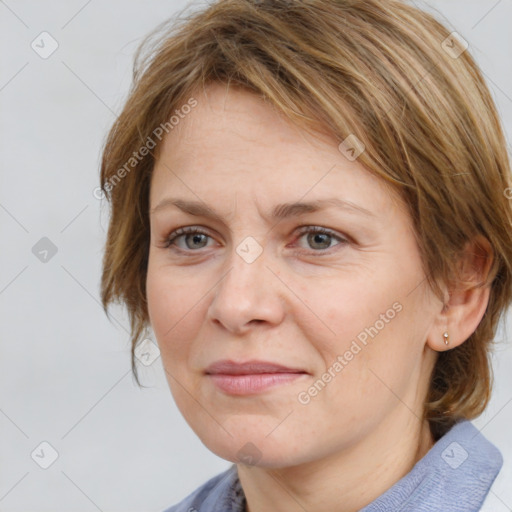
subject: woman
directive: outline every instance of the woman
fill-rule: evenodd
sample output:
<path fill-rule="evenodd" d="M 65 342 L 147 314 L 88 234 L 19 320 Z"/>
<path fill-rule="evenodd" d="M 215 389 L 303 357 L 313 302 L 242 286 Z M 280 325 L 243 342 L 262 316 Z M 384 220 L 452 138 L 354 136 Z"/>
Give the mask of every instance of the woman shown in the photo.
<path fill-rule="evenodd" d="M 426 13 L 397 1 L 361 0 L 269 1 L 221 0 L 181 21 L 137 67 L 133 89 L 106 142 L 100 183 L 112 206 L 102 280 L 104 308 L 117 299 L 128 305 L 132 329 L 132 366 L 136 376 L 134 351 L 146 328 L 153 328 L 173 397 L 188 424 L 211 451 L 234 464 L 229 470 L 213 478 L 169 511 L 434 511 L 480 511 L 503 460 L 498 450 L 469 422 L 483 411 L 489 399 L 491 378 L 488 355 L 499 319 L 510 303 L 512 253 L 509 160 L 495 106 L 465 43 Z"/>

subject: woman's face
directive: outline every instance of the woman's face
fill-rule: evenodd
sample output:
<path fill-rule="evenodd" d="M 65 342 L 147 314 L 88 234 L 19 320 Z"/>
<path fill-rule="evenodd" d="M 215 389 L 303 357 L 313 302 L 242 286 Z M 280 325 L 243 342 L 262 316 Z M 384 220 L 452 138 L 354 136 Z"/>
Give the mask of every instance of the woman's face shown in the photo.
<path fill-rule="evenodd" d="M 147 297 L 151 324 L 158 342 L 171 391 L 186 421 L 210 450 L 229 461 L 246 461 L 265 467 L 285 467 L 311 461 L 355 446 L 384 426 L 398 429 L 418 423 L 436 353 L 426 346 L 427 338 L 443 333 L 434 321 L 442 306 L 427 286 L 409 215 L 398 197 L 379 179 L 367 172 L 350 153 L 339 150 L 337 141 L 324 136 L 317 138 L 290 124 L 256 96 L 244 91 L 211 84 L 195 106 L 164 139 L 151 182 L 150 201 L 151 237 L 147 281 Z M 259 366 L 209 368 L 212 364 L 226 360 L 236 364 L 256 361 L 277 364 L 288 369 Z"/>

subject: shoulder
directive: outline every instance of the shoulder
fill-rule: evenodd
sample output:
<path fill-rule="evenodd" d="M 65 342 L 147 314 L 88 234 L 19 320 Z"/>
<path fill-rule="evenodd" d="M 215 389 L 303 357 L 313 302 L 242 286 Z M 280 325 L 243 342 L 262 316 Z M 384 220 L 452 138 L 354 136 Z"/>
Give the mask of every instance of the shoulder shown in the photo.
<path fill-rule="evenodd" d="M 245 499 L 238 479 L 237 466 L 233 464 L 228 470 L 213 477 L 194 491 L 179 503 L 162 512 L 242 512 L 244 509 L 242 505 Z"/>

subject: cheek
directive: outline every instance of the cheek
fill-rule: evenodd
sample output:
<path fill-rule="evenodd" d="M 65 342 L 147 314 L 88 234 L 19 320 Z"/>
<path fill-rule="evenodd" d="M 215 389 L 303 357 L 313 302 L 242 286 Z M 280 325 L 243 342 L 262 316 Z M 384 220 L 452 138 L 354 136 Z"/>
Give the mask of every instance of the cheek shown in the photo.
<path fill-rule="evenodd" d="M 199 324 L 196 319 L 201 306 L 197 292 L 194 292 L 194 287 L 186 284 L 181 284 L 177 281 L 175 276 L 169 276 L 168 272 L 155 270 L 149 265 L 146 285 L 149 319 L 164 359 L 168 361 L 178 361 L 184 357 L 186 347 L 190 346 L 189 339 L 195 334 L 195 330 Z"/>
<path fill-rule="evenodd" d="M 174 305 L 173 296 L 170 292 L 165 279 L 160 273 L 154 270 L 150 264 L 148 267 L 148 272 L 146 282 L 146 289 L 149 318 L 153 329 L 157 337 L 161 335 L 165 328 L 165 324 L 167 324 L 167 329 L 171 327 L 169 312 L 174 311 Z"/>
<path fill-rule="evenodd" d="M 308 296 L 308 306 L 322 319 L 323 329 L 318 331 L 318 323 L 302 323 L 301 327 L 308 339 L 314 342 L 325 366 L 320 372 L 330 371 L 335 376 L 326 388 L 332 390 L 323 397 L 336 402 L 347 401 L 353 404 L 361 403 L 371 404 L 383 398 L 392 397 L 391 389 L 397 392 L 404 389 L 421 362 L 428 321 L 428 313 L 420 302 L 420 294 L 410 294 L 402 292 L 411 288 L 404 271 L 401 280 L 379 280 L 379 287 L 374 279 L 365 280 L 349 279 L 325 286 L 320 294 L 317 288 L 302 292 Z M 391 271 L 389 275 L 401 275 Z"/>
<path fill-rule="evenodd" d="M 415 407 L 415 390 L 421 385 L 424 344 L 428 312 L 422 310 L 415 301 L 407 300 L 391 302 L 386 299 L 380 301 L 374 297 L 372 302 L 366 304 L 368 310 L 363 317 L 357 316 L 359 309 L 347 310 L 346 325 L 339 324 L 340 335 L 330 351 L 326 368 L 333 367 L 335 360 L 342 363 L 336 367 L 336 376 L 326 388 L 324 404 L 336 404 L 335 409 L 341 421 L 344 414 L 349 410 L 352 421 L 366 421 L 370 416 L 380 418 L 402 402 L 408 405 L 411 409 Z"/>
<path fill-rule="evenodd" d="M 396 294 L 390 289 L 375 290 L 371 280 L 356 279 L 354 275 L 343 279 L 332 279 L 325 281 L 320 285 L 305 287 L 300 292 L 309 310 L 305 312 L 307 317 L 311 318 L 311 322 L 305 322 L 301 320 L 301 328 L 306 331 L 309 339 L 316 340 L 317 348 L 331 359 L 349 350 L 354 340 L 363 348 L 374 338 L 378 337 L 391 326 L 399 315 L 393 307 L 393 303 L 396 302 Z M 324 357 L 326 364 L 333 362 Z M 384 313 L 384 321 L 380 318 Z"/>

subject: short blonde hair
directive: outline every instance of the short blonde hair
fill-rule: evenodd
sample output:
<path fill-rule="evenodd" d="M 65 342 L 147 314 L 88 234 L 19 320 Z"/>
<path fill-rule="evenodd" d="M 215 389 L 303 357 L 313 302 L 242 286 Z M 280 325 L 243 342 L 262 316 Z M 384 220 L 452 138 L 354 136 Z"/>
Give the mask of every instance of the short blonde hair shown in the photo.
<path fill-rule="evenodd" d="M 476 63 L 449 31 L 431 15 L 398 0 L 221 0 L 161 27 L 138 52 L 134 68 L 134 82 L 128 98 L 106 141 L 101 166 L 101 187 L 112 206 L 104 257 L 101 291 L 105 312 L 114 300 L 126 305 L 131 320 L 132 370 L 138 382 L 134 350 L 149 322 L 145 287 L 150 237 L 149 193 L 152 170 L 158 154 L 155 133 L 157 126 L 171 131 L 170 116 L 189 102 L 191 93 L 213 82 L 232 84 L 255 93 L 303 128 L 327 132 L 341 141 L 354 134 L 367 148 L 357 159 L 366 168 L 396 188 L 408 206 L 429 284 L 440 297 L 440 283 L 457 282 L 457 257 L 474 237 L 485 237 L 493 251 L 492 264 L 485 284 L 491 285 L 487 311 L 475 332 L 460 346 L 440 354 L 432 375 L 424 412 L 436 439 L 460 418 L 472 419 L 483 411 L 491 395 L 491 367 L 488 357 L 499 319 L 511 302 L 512 212 L 505 191 L 510 189 L 510 162 L 495 105 Z M 141 157 L 141 147 L 150 148 L 149 139 L 156 143 Z"/>

